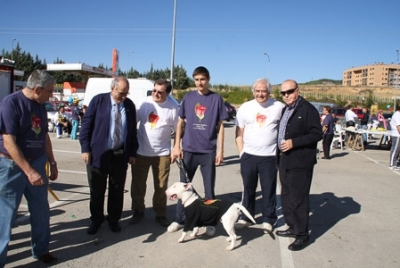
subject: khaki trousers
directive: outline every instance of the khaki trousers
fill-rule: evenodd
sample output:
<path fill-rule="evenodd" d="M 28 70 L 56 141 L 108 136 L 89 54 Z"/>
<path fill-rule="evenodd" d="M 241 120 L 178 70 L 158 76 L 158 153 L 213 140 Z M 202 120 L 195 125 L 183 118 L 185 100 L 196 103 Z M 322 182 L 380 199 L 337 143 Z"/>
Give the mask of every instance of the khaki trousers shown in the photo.
<path fill-rule="evenodd" d="M 157 217 L 166 217 L 166 206 L 167 200 L 165 192 L 168 187 L 168 180 L 170 169 L 170 156 L 160 156 L 150 157 L 137 155 L 135 163 L 131 168 L 132 174 L 131 192 L 132 204 L 132 210 L 145 211 L 145 201 L 144 201 L 147 185 L 146 183 L 150 166 L 152 168 L 154 188 L 153 200 L 153 209 L 155 212 Z"/>

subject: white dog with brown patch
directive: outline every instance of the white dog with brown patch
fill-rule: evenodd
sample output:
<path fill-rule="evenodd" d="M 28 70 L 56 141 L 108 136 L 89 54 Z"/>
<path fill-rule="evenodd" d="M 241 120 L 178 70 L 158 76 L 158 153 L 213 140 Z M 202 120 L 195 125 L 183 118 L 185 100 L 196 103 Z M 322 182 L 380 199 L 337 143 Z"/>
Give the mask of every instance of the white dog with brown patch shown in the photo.
<path fill-rule="evenodd" d="M 217 199 L 213 200 L 201 200 L 198 195 L 194 192 L 192 184 L 188 183 L 176 182 L 165 191 L 170 200 L 175 201 L 177 198 L 181 200 L 185 210 L 186 218 L 182 234 L 178 241 L 179 243 L 183 242 L 188 231 L 192 231 L 191 236 L 194 237 L 198 232 L 198 227 L 205 226 L 215 226 L 219 219 L 222 223 L 224 228 L 229 236 L 227 240 L 231 244 L 225 249 L 230 250 L 234 248 L 236 237 L 234 225 L 238 218 L 241 211 L 254 223 L 256 223 L 254 219 L 246 209 L 240 204 L 229 201 L 225 201 Z"/>

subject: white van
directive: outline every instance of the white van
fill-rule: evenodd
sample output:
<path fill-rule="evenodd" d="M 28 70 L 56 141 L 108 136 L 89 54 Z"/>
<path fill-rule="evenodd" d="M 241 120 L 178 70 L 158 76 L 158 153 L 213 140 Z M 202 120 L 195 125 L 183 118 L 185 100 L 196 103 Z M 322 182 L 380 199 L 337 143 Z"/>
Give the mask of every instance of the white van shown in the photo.
<path fill-rule="evenodd" d="M 130 89 L 128 97 L 134 102 L 137 107 L 142 103 L 147 96 L 151 95 L 154 88 L 154 81 L 144 78 L 138 78 L 136 79 L 128 79 L 130 85 Z M 89 78 L 88 83 L 87 81 L 84 99 L 82 105 L 88 106 L 93 97 L 98 94 L 102 93 L 106 93 L 111 91 L 111 83 L 114 78 Z M 174 102 L 178 103 L 174 97 L 170 93 L 168 98 L 171 98 Z"/>

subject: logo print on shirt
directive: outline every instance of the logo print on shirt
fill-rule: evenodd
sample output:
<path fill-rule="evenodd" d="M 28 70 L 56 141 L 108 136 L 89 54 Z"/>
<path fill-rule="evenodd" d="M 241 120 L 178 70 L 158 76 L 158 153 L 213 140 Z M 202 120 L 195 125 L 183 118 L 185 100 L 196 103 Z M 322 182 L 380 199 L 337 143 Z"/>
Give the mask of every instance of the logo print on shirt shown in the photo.
<path fill-rule="evenodd" d="M 148 117 L 148 121 L 150 125 L 150 128 L 153 129 L 156 125 L 159 119 L 159 116 L 152 111 L 152 113 L 151 111 Z"/>
<path fill-rule="evenodd" d="M 265 124 L 267 117 L 268 116 L 258 113 L 257 112 L 256 118 L 256 122 L 259 124 L 260 128 Z"/>
<path fill-rule="evenodd" d="M 41 118 L 37 116 L 33 113 L 32 112 L 31 119 L 32 127 L 31 129 L 36 133 L 36 137 L 41 131 Z"/>
<path fill-rule="evenodd" d="M 204 118 L 205 110 L 206 112 L 206 107 L 201 105 L 199 104 L 201 103 L 196 103 L 195 108 L 195 113 L 198 118 L 199 118 L 199 122 L 202 122 L 200 121 Z"/>

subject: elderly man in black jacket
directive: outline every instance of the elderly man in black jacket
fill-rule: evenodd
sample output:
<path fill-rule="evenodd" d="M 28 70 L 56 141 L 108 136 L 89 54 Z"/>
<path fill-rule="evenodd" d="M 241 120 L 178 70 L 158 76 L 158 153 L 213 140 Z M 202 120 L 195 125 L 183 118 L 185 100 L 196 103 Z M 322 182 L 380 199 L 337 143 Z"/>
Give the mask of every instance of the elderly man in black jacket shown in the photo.
<path fill-rule="evenodd" d="M 316 162 L 317 143 L 322 139 L 322 132 L 319 113 L 315 107 L 300 96 L 297 82 L 293 80 L 286 80 L 281 85 L 281 93 L 283 100 L 287 106 L 284 108 L 279 127 L 277 156 L 280 181 L 282 186 L 281 197 L 283 215 L 289 228 L 285 230 L 276 231 L 277 236 L 296 238 L 294 242 L 287 247 L 292 251 L 301 250 L 307 246 L 309 242 L 309 232 L 308 228 L 309 212 L 309 196 L 314 166 Z"/>

